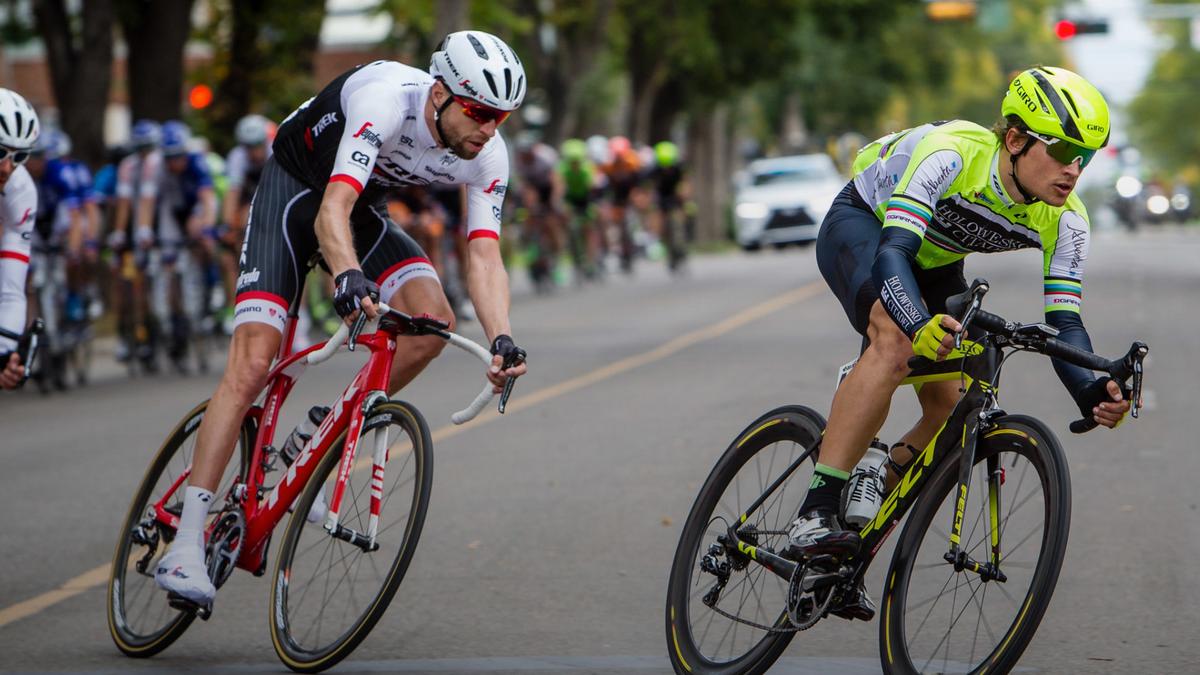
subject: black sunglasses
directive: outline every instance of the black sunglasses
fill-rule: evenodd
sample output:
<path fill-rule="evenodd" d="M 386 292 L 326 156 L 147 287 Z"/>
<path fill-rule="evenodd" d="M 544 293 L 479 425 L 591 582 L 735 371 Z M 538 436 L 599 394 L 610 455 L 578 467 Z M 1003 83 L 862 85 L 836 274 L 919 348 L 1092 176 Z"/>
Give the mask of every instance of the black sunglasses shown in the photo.
<path fill-rule="evenodd" d="M 20 151 L 0 146 L 0 162 L 10 158 L 15 165 L 22 165 L 29 159 L 31 152 L 23 150 Z"/>

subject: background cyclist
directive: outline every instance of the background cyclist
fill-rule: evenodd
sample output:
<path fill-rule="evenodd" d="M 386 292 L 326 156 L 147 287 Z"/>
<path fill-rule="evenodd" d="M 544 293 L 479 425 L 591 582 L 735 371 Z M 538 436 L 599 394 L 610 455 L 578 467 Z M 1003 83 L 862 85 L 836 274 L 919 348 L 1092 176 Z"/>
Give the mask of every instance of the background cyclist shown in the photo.
<path fill-rule="evenodd" d="M 432 57 L 429 73 L 392 61 L 375 61 L 341 75 L 282 122 L 256 194 L 240 262 L 245 285 L 240 289 L 227 367 L 198 430 L 197 445 L 176 538 L 155 571 L 159 585 L 194 602 L 208 604 L 216 594 L 204 566 L 203 529 L 214 490 L 231 455 L 240 420 L 260 390 L 280 344 L 287 310 L 296 301 L 309 260 L 319 251 L 335 278 L 334 306 L 345 320 L 353 320 L 360 310 L 374 317 L 377 299 L 411 314 L 429 314 L 451 321 L 453 316 L 433 267 L 414 241 L 387 217 L 385 194 L 399 186 L 446 182 L 468 185 L 469 292 L 495 357 L 485 375 L 498 391 L 508 378 L 525 374 L 524 364 L 501 368 L 517 349 L 510 335 L 508 278 L 499 253 L 500 216 L 509 175 L 506 148 L 497 128 L 522 102 L 526 87 L 525 72 L 514 52 L 496 36 L 476 30 L 450 33 Z M 396 356 L 388 392 L 395 392 L 414 378 L 445 346 L 440 337 L 410 338 Z"/>
<path fill-rule="evenodd" d="M 26 305 L 25 284 L 29 266 L 34 219 L 38 209 L 36 185 L 23 165 L 27 160 L 37 141 L 40 129 L 38 118 L 33 108 L 22 96 L 11 90 L 0 88 L 0 149 L 0 329 L 20 335 L 26 327 Z M 14 389 L 23 382 L 26 374 L 16 350 L 16 340 L 0 335 L 0 389 Z"/>

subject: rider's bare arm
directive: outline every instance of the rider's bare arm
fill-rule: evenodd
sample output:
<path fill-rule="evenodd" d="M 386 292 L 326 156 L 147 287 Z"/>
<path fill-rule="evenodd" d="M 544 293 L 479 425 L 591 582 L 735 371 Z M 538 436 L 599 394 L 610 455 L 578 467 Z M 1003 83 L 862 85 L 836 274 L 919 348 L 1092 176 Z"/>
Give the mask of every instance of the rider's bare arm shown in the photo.
<path fill-rule="evenodd" d="M 343 182 L 330 182 L 326 187 L 320 208 L 315 223 L 315 231 L 320 249 L 334 277 L 349 269 L 360 267 L 355 250 L 349 224 L 349 216 L 359 193 L 351 186 Z"/>
<path fill-rule="evenodd" d="M 468 242 L 468 263 L 467 270 L 468 292 L 475 307 L 478 318 L 490 343 L 497 335 L 504 334 L 512 335 L 509 320 L 509 310 L 510 304 L 508 276 L 503 264 L 498 239 L 479 237 Z"/>

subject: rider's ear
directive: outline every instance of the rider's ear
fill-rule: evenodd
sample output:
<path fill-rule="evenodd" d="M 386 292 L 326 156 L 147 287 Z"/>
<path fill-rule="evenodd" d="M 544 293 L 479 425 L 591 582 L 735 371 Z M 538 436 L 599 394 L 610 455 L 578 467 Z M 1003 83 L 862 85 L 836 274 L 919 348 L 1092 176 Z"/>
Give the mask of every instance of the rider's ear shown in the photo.
<path fill-rule="evenodd" d="M 1022 130 L 1016 127 L 1009 127 L 1004 134 L 1004 138 L 1007 150 L 1011 154 L 1018 154 L 1023 149 L 1028 138 Z"/>

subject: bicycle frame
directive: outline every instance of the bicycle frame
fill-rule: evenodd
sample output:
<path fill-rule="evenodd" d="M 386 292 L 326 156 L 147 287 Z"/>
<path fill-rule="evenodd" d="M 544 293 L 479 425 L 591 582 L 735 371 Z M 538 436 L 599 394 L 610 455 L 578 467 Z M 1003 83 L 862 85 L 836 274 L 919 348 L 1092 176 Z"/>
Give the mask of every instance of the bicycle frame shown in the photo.
<path fill-rule="evenodd" d="M 987 564 L 969 560 L 958 545 L 977 439 L 994 417 L 1004 413 L 996 407 L 995 386 L 1004 359 L 1001 350 L 988 335 L 978 343 L 982 349 L 978 354 L 950 359 L 915 370 L 904 382 L 914 384 L 938 381 L 961 380 L 966 384 L 966 391 L 934 438 L 913 460 L 905 474 L 885 499 L 876 517 L 861 530 L 862 542 L 859 553 L 847 561 L 855 571 L 850 580 L 855 582 L 864 575 L 871 562 L 898 523 L 913 505 L 936 470 L 958 446 L 964 448 L 956 512 L 952 526 L 947 559 L 957 570 L 968 569 L 990 579 L 1004 580 L 998 568 L 1000 558 L 999 523 L 999 481 L 996 468 L 989 463 L 989 500 L 992 558 Z M 728 532 L 732 544 L 739 551 L 785 579 L 790 579 L 798 567 L 797 563 L 750 544 L 742 538 L 740 528 L 749 518 L 791 474 L 810 458 L 811 453 L 803 453 L 747 508 Z M 819 451 L 819 441 L 812 452 Z"/>
<path fill-rule="evenodd" d="M 251 407 L 246 416 L 255 420 L 257 432 L 246 476 L 238 476 L 226 497 L 240 504 L 246 521 L 245 537 L 237 566 L 259 575 L 265 571 L 267 549 L 271 534 L 306 485 L 316 467 L 344 431 L 348 431 L 336 482 L 324 528 L 333 535 L 360 546 L 373 546 L 380 505 L 377 488 L 372 488 L 370 532 L 366 534 L 349 531 L 338 524 L 338 514 L 345 485 L 354 461 L 364 418 L 376 402 L 387 399 L 386 389 L 397 347 L 396 333 L 387 328 L 359 336 L 355 342 L 371 350 L 368 360 L 351 383 L 336 400 L 330 412 L 272 490 L 264 496 L 263 482 L 269 467 L 265 451 L 274 440 L 280 408 L 307 364 L 308 356 L 326 346 L 327 342 L 317 344 L 297 353 L 291 353 L 297 318 L 293 311 L 288 317 L 276 364 L 269 373 L 263 403 Z M 157 519 L 173 528 L 178 528 L 178 517 L 165 509 L 165 505 L 190 475 L 189 467 L 154 506 Z M 373 485 L 382 482 L 387 446 L 374 448 Z"/>

